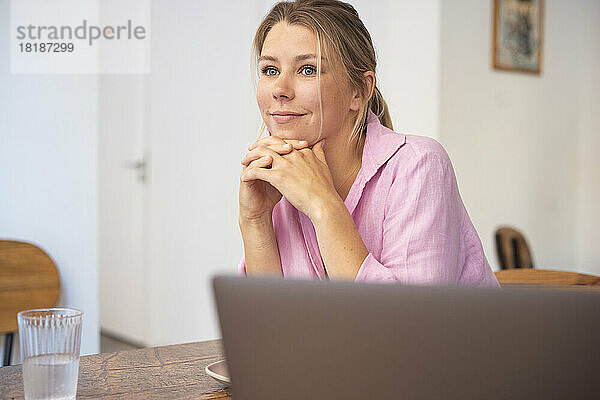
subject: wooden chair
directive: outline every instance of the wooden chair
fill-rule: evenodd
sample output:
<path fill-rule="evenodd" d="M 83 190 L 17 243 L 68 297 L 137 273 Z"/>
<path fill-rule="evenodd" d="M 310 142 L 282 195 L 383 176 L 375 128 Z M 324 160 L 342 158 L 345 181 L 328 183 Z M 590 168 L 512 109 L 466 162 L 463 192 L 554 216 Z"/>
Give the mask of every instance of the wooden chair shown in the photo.
<path fill-rule="evenodd" d="M 504 226 L 498 228 L 495 233 L 497 255 L 501 269 L 524 268 L 534 268 L 531 252 L 523 234 L 513 227 Z"/>
<path fill-rule="evenodd" d="M 16 315 L 23 310 L 38 308 L 46 308 L 55 306 L 60 292 L 59 276 L 55 265 L 51 258 L 42 250 L 38 247 L 29 243 L 5 240 L 0 240 L 0 334 L 6 334 L 5 343 L 4 359 L 3 366 L 10 365 L 14 332 L 18 330 Z"/>
<path fill-rule="evenodd" d="M 540 287 L 544 286 L 568 289 L 582 289 L 600 291 L 600 277 L 592 275 L 566 271 L 533 269 L 511 269 L 496 271 L 495 275 L 502 287 Z"/>

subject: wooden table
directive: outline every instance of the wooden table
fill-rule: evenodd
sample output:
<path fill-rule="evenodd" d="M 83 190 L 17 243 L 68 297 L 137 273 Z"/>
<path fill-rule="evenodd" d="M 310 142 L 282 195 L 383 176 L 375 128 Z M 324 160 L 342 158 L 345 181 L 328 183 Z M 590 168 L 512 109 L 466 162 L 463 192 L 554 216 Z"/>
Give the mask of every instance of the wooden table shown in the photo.
<path fill-rule="evenodd" d="M 228 387 L 219 383 L 205 373 L 204 369 L 209 363 L 224 359 L 221 340 L 182 344 L 85 356 L 80 358 L 77 399 L 148 399 L 232 399 Z M 0 400 L 23 399 L 22 365 L 0 367 Z"/>

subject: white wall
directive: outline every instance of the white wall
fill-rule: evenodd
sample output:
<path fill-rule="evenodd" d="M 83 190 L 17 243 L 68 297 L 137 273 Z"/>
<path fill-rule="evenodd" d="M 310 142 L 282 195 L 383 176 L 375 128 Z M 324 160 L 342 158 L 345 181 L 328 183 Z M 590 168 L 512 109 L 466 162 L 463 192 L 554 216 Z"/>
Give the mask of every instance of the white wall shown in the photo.
<path fill-rule="evenodd" d="M 440 34 L 441 0 L 379 0 L 375 2 L 368 0 L 350 1 L 357 10 L 372 37 L 376 51 L 378 63 L 377 70 L 377 86 L 381 91 L 390 109 L 395 131 L 439 138 L 439 98 L 441 71 Z"/>
<path fill-rule="evenodd" d="M 97 353 L 99 349 L 98 322 L 97 259 L 97 183 L 97 77 L 93 75 L 19 75 L 10 73 L 9 40 L 10 19 L 9 0 L 0 0 L 0 63 L 0 238 L 32 242 L 46 251 L 55 260 L 61 279 L 62 293 L 58 304 L 77 308 L 85 312 L 81 354 Z M 17 350 L 16 363 L 20 360 Z"/>
<path fill-rule="evenodd" d="M 579 143 L 579 205 L 578 203 L 580 227 L 578 238 L 579 250 L 579 265 L 581 269 L 600 274 L 600 160 L 597 153 L 600 148 L 600 68 L 600 26 L 598 22 L 600 17 L 600 3 L 596 0 L 582 0 L 584 7 L 581 18 L 583 31 L 581 57 L 580 85 L 581 89 L 581 117 Z"/>
<path fill-rule="evenodd" d="M 578 255 L 584 249 L 589 249 L 598 232 L 591 221 L 583 230 L 581 217 L 593 215 L 598 220 L 597 200 L 598 164 L 595 160 L 596 171 L 592 172 L 592 145 L 598 143 L 597 91 L 590 87 L 581 90 L 582 68 L 587 72 L 587 81 L 598 83 L 597 54 L 584 58 L 583 46 L 598 46 L 597 24 L 599 7 L 591 1 L 564 2 L 557 0 L 547 0 L 545 7 L 543 62 L 541 76 L 497 71 L 491 68 L 491 35 L 492 1 L 465 0 L 442 3 L 442 18 L 441 139 L 453 161 L 463 199 L 483 242 L 487 257 L 492 264 L 497 264 L 492 235 L 497 226 L 504 223 L 515 225 L 525 233 L 533 250 L 534 261 L 538 267 L 600 272 L 600 265 L 592 266 L 592 254 L 588 251 L 585 258 Z M 585 36 L 582 27 L 582 15 L 588 15 L 588 23 L 590 30 Z M 580 188 L 597 188 L 585 190 L 583 200 Z M 582 145 L 588 152 L 583 158 Z M 582 214 L 576 212 L 579 204 Z"/>

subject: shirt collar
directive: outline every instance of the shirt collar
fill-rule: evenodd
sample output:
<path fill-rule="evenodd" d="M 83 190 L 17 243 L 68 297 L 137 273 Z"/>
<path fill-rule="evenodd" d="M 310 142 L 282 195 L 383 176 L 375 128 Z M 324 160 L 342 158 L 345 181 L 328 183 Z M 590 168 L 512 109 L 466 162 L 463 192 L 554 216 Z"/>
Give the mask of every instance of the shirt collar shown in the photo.
<path fill-rule="evenodd" d="M 362 195 L 362 193 L 366 185 L 383 165 L 391 158 L 394 153 L 406 143 L 406 136 L 395 132 L 382 125 L 376 115 L 369 109 L 367 117 L 367 126 L 365 142 L 363 149 L 361 169 L 344 202 L 351 215 L 352 215 Z"/>
<path fill-rule="evenodd" d="M 369 109 L 367 119 L 367 127 L 365 143 L 363 150 L 362 167 L 365 181 L 370 180 L 381 166 L 387 162 L 396 151 L 406 143 L 406 136 L 395 132 L 381 124 L 378 117 Z"/>

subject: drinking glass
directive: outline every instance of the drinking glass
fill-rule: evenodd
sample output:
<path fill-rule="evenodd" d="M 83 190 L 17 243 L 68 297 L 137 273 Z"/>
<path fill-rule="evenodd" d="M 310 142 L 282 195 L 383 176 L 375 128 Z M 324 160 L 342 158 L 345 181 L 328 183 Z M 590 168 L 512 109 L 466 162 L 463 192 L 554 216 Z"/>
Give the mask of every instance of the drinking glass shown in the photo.
<path fill-rule="evenodd" d="M 65 308 L 50 308 L 22 311 L 17 314 L 21 354 L 23 362 L 23 379 L 25 400 L 58 399 L 64 400 L 76 398 L 83 312 L 77 310 Z"/>

